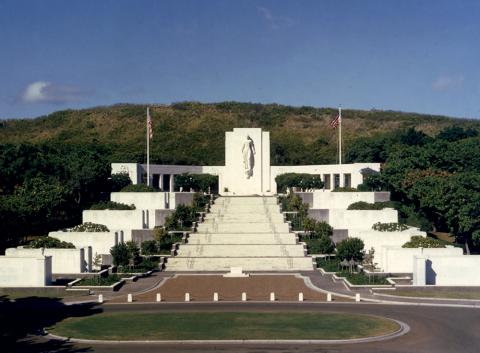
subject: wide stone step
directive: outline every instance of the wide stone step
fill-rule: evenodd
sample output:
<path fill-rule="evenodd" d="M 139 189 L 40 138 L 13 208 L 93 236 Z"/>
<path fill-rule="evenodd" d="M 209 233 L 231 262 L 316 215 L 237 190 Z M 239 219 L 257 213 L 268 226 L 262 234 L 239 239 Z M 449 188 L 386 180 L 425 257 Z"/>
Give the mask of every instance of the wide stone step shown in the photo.
<path fill-rule="evenodd" d="M 252 215 L 243 217 L 236 215 L 228 215 L 230 216 L 218 217 L 206 217 L 204 222 L 207 223 L 238 223 L 270 223 L 268 222 L 277 223 L 285 223 L 284 218 L 278 215 L 276 216 L 269 217 L 262 215 Z"/>
<path fill-rule="evenodd" d="M 247 213 L 253 214 L 257 213 L 266 214 L 267 212 L 271 214 L 276 213 L 280 213 L 280 209 L 278 205 L 270 205 L 266 207 L 264 206 L 256 206 L 241 205 L 237 206 L 228 206 L 224 207 L 220 206 L 211 206 L 211 214 L 219 214 L 217 213 L 226 214 L 238 214 Z"/>
<path fill-rule="evenodd" d="M 305 256 L 304 246 L 299 244 L 293 245 L 284 245 L 270 244 L 266 245 L 254 244 L 245 244 L 233 246 L 232 245 L 216 244 L 211 245 L 197 244 L 184 244 L 180 246 L 177 257 L 216 257 L 220 258 L 227 257 L 289 257 L 293 256 L 296 257 Z"/>
<path fill-rule="evenodd" d="M 229 198 L 227 197 L 223 197 L 215 200 L 215 205 L 219 204 L 220 205 L 246 205 L 244 204 L 253 205 L 274 204 L 278 204 L 277 198 L 275 197 L 233 197 Z"/>
<path fill-rule="evenodd" d="M 223 233 L 285 233 L 289 232 L 288 224 L 284 223 L 273 224 L 267 223 L 216 223 L 218 224 L 210 223 L 203 223 L 198 226 L 198 232 Z"/>
<path fill-rule="evenodd" d="M 243 234 L 237 233 L 216 234 L 206 233 L 194 233 L 196 234 L 191 234 L 188 240 L 188 244 L 296 244 L 296 238 L 294 234 L 286 234 L 276 235 L 268 233 L 247 233 Z"/>
<path fill-rule="evenodd" d="M 314 268 L 312 258 L 308 257 L 265 257 L 261 258 L 255 257 L 243 257 L 215 258 L 199 257 L 181 258 L 176 257 L 174 258 L 169 258 L 167 263 L 165 271 L 222 271 L 229 272 L 231 267 L 241 267 L 245 271 L 312 271 Z"/>

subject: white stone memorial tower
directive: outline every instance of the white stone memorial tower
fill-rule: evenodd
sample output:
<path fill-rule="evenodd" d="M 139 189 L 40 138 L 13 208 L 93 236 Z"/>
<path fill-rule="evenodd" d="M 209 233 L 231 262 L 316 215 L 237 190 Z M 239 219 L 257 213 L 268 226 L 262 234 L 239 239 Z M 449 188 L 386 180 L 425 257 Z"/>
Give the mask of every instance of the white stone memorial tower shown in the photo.
<path fill-rule="evenodd" d="M 270 179 L 270 137 L 269 132 L 264 132 L 259 128 L 236 128 L 231 132 L 226 132 L 225 147 L 225 168 L 220 181 L 220 193 L 240 196 L 253 195 L 266 195 L 271 194 Z"/>

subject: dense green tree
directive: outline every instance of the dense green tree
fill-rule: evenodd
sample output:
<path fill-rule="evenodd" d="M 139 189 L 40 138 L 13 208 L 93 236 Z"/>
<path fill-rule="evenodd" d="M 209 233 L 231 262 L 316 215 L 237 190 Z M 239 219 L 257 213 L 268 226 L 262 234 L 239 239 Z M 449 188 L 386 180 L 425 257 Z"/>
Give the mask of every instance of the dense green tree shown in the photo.
<path fill-rule="evenodd" d="M 121 242 L 111 248 L 110 252 L 112 256 L 113 264 L 116 266 L 127 266 L 129 263 L 129 251 L 127 246 L 125 243 Z"/>
<path fill-rule="evenodd" d="M 111 179 L 111 191 L 114 192 L 118 192 L 122 190 L 125 187 L 132 184 L 132 182 L 128 174 L 129 173 L 115 173 L 117 174 L 112 174 Z"/>
<path fill-rule="evenodd" d="M 340 260 L 348 260 L 361 261 L 364 256 L 364 244 L 362 240 L 358 238 L 352 237 L 354 238 L 348 238 L 342 241 L 337 244 L 337 255 Z"/>

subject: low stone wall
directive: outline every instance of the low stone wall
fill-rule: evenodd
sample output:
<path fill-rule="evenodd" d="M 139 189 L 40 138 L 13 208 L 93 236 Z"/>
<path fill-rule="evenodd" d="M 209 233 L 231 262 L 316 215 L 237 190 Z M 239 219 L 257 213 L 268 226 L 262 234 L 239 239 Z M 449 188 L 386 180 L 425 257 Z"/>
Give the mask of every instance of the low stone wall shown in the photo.
<path fill-rule="evenodd" d="M 334 228 L 343 229 L 371 229 L 373 225 L 378 222 L 385 223 L 393 223 L 398 222 L 398 211 L 390 208 L 386 208 L 381 210 L 357 210 L 335 209 L 329 209 L 329 219 L 328 223 Z"/>
<path fill-rule="evenodd" d="M 154 240 L 154 230 L 132 230 L 131 232 L 132 236 L 132 240 L 138 244 L 140 246 L 141 243 L 148 240 Z"/>
<path fill-rule="evenodd" d="M 24 257 L 0 256 L 0 287 L 43 287 L 51 284 L 52 280 L 52 257 L 40 255 L 35 257 Z"/>
<path fill-rule="evenodd" d="M 63 273 L 78 273 L 87 272 L 92 269 L 91 258 L 91 247 L 75 249 L 61 249 L 47 248 L 35 249 L 18 247 L 16 248 L 12 248 L 6 249 L 5 255 L 11 257 L 35 257 L 44 255 L 52 257 L 52 274 Z"/>
<path fill-rule="evenodd" d="M 150 218 L 149 210 L 136 209 L 138 210 L 83 210 L 82 217 L 83 223 L 89 222 L 106 225 L 110 230 L 125 229 L 137 229 L 154 228 L 154 217 Z"/>
<path fill-rule="evenodd" d="M 390 200 L 390 192 L 336 192 L 325 190 L 317 190 L 312 192 L 296 192 L 302 199 L 303 202 L 309 204 L 310 208 L 315 209 L 346 209 L 353 203 L 361 201 L 369 203 L 382 202 Z"/>
<path fill-rule="evenodd" d="M 480 276 L 477 274 L 480 267 L 480 255 L 441 256 L 428 255 L 430 256 L 417 256 L 414 258 L 413 279 L 413 285 L 429 285 L 452 286 L 480 286 Z"/>
<path fill-rule="evenodd" d="M 166 218 L 171 215 L 174 211 L 173 209 L 169 210 L 154 210 L 155 218 L 155 226 L 163 226 L 165 223 Z"/>
<path fill-rule="evenodd" d="M 417 235 L 425 237 L 427 233 L 420 231 L 418 228 L 410 227 L 408 229 L 400 232 L 382 232 L 371 229 L 350 229 L 347 236 L 360 238 L 364 243 L 364 249 L 367 251 L 374 247 L 375 252 L 374 257 L 374 261 L 378 263 L 382 262 L 383 251 L 384 247 L 389 246 L 400 247 L 411 239 L 412 235 Z"/>
<path fill-rule="evenodd" d="M 123 231 L 99 232 L 64 232 L 58 231 L 56 232 L 50 232 L 48 236 L 64 241 L 72 243 L 77 248 L 82 248 L 90 246 L 92 250 L 92 255 L 99 254 L 110 254 L 110 249 L 120 242 L 130 240 L 129 237 L 131 238 L 130 232 L 126 232 L 125 236 Z"/>
<path fill-rule="evenodd" d="M 110 200 L 112 201 L 129 205 L 133 204 L 138 209 L 166 209 L 168 204 L 168 198 L 167 200 L 168 193 L 164 192 L 112 192 L 110 196 Z"/>
<path fill-rule="evenodd" d="M 378 267 L 381 268 L 384 272 L 395 273 L 412 273 L 414 269 L 414 256 L 433 256 L 437 257 L 448 256 L 462 256 L 464 251 L 460 248 L 451 247 L 445 248 L 405 248 L 390 246 L 382 246 L 383 250 L 381 253 L 381 257 L 375 257 L 376 261 L 378 258 Z"/>

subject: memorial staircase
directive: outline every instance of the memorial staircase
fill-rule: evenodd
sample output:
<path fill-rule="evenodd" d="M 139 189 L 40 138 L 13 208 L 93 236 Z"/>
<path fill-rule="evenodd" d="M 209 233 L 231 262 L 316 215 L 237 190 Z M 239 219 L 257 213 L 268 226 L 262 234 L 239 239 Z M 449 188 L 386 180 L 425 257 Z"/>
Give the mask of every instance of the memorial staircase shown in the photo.
<path fill-rule="evenodd" d="M 313 270 L 312 258 L 307 256 L 303 245 L 298 243 L 296 236 L 289 231 L 289 226 L 285 221 L 275 197 L 219 197 L 211 208 L 211 212 L 207 214 L 203 223 L 199 224 L 197 233 L 190 234 L 187 244 L 180 245 L 177 256 L 169 258 L 166 264 L 166 271 L 228 271 L 233 267 L 240 267 L 245 271 L 306 271 Z"/>

